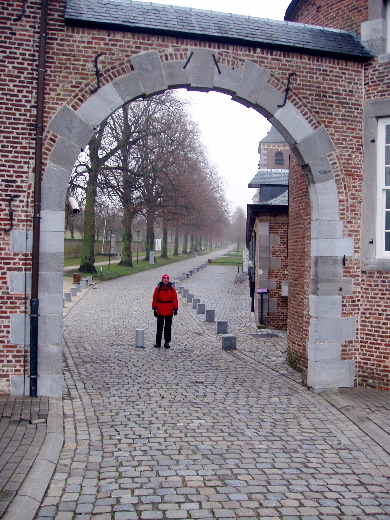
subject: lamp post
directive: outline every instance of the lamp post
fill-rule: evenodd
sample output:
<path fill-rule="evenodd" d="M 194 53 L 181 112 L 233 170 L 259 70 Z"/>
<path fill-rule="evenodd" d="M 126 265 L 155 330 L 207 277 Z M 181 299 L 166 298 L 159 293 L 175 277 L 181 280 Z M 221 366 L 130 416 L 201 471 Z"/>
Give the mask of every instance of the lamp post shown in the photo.
<path fill-rule="evenodd" d="M 135 230 L 137 234 L 137 264 L 138 266 L 138 262 L 139 258 L 138 260 L 139 244 L 139 238 L 140 230 L 138 229 Z"/>
<path fill-rule="evenodd" d="M 111 251 L 112 243 L 112 232 L 113 228 L 111 226 L 110 229 L 110 233 L 109 250 L 109 256 L 108 271 L 110 268 Z"/>

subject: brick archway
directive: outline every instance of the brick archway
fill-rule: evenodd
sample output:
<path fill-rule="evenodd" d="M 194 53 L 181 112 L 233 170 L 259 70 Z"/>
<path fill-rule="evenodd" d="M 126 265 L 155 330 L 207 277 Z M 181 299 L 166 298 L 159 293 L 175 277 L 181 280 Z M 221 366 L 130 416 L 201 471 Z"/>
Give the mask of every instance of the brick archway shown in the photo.
<path fill-rule="evenodd" d="M 343 238 L 343 224 L 340 219 L 338 193 L 329 156 L 334 152 L 334 146 L 325 128 L 321 126 L 314 127 L 288 99 L 283 108 L 284 94 L 269 84 L 270 72 L 247 59 L 242 69 L 234 69 L 222 64 L 215 68 L 212 49 L 192 48 L 188 61 L 161 61 L 157 50 L 134 55 L 131 60 L 134 70 L 99 89 L 75 111 L 65 104 L 53 118 L 47 129 L 57 136 L 43 178 L 42 205 L 40 283 L 41 316 L 42 326 L 40 349 L 40 366 L 39 395 L 61 396 L 61 340 L 64 201 L 71 171 L 81 149 L 86 146 L 100 123 L 123 104 L 140 97 L 161 93 L 170 88 L 189 87 L 194 90 L 206 91 L 213 90 L 230 95 L 232 99 L 253 108 L 268 119 L 282 134 L 291 147 L 308 180 L 311 205 L 311 254 L 310 323 L 307 348 L 308 360 L 307 384 L 315 389 L 354 386 L 354 362 L 341 360 L 341 344 L 355 337 L 355 318 L 341 317 L 341 296 L 351 294 L 350 280 L 343 279 L 341 258 L 353 256 L 354 247 L 353 239 Z"/>

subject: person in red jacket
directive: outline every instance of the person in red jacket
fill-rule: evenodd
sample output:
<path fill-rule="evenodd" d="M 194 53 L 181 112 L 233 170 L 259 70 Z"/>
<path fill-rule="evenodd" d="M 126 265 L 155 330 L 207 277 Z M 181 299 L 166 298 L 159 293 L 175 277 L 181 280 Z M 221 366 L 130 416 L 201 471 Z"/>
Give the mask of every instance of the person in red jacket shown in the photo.
<path fill-rule="evenodd" d="M 157 325 L 156 342 L 154 347 L 158 348 L 161 347 L 161 342 L 163 333 L 164 331 L 164 347 L 170 349 L 172 320 L 173 315 L 177 315 L 178 307 L 178 300 L 177 293 L 174 286 L 169 280 L 169 276 L 165 273 L 162 277 L 162 281 L 158 284 L 154 291 L 152 303 L 152 308 L 154 312 L 154 315 L 157 319 Z"/>

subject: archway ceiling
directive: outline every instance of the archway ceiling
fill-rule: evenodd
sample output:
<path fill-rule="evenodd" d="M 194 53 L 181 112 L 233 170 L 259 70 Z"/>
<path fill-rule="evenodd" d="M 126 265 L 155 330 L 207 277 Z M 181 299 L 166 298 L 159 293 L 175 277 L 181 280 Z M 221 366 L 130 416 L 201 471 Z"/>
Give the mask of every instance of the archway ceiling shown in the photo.
<path fill-rule="evenodd" d="M 119 2 L 108 0 L 67 0 L 65 19 L 68 25 L 107 28 L 125 31 L 144 32 L 211 41 L 282 50 L 314 55 L 323 55 L 356 61 L 366 61 L 373 57 L 369 50 L 365 47 L 349 32 L 289 22 L 275 21 L 266 19 L 201 10 L 134 1 L 128 2 Z"/>

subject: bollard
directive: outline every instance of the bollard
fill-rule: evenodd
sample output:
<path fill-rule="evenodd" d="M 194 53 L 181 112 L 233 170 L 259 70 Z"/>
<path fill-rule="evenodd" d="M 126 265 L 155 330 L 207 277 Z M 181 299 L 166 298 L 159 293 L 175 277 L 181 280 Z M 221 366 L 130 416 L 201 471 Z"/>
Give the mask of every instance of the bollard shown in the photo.
<path fill-rule="evenodd" d="M 215 310 L 211 309 L 206 309 L 205 312 L 205 321 L 208 322 L 214 322 L 215 318 Z"/>
<path fill-rule="evenodd" d="M 64 293 L 64 298 L 65 302 L 69 302 L 73 301 L 71 299 L 71 294 L 70 292 L 68 293 Z"/>
<path fill-rule="evenodd" d="M 222 349 L 226 351 L 233 350 L 237 349 L 236 348 L 236 336 L 231 334 L 226 335 L 222 336 Z"/>
<path fill-rule="evenodd" d="M 193 298 L 192 303 L 192 307 L 193 309 L 197 309 L 197 305 L 200 303 L 200 299 L 198 298 Z"/>
<path fill-rule="evenodd" d="M 87 279 L 83 279 L 80 281 L 80 285 L 81 289 L 85 289 L 87 286 Z"/>
<path fill-rule="evenodd" d="M 201 303 L 198 303 L 197 308 L 197 314 L 205 314 L 205 304 Z"/>
<path fill-rule="evenodd" d="M 184 287 L 183 286 L 179 286 L 178 289 L 179 294 L 182 294 L 184 289 Z"/>
<path fill-rule="evenodd" d="M 189 289 L 183 289 L 182 296 L 186 298 L 189 292 Z"/>
<path fill-rule="evenodd" d="M 136 347 L 144 347 L 144 329 L 136 329 Z"/>
<path fill-rule="evenodd" d="M 78 293 L 82 291 L 82 288 L 80 284 L 76 286 L 77 292 Z"/>
<path fill-rule="evenodd" d="M 77 296 L 78 291 L 77 288 L 78 287 L 71 287 L 70 290 L 71 296 Z"/>
<path fill-rule="evenodd" d="M 190 303 L 191 303 L 194 297 L 194 295 L 189 293 L 187 295 L 187 302 Z"/>
<path fill-rule="evenodd" d="M 228 321 L 216 321 L 216 333 L 219 334 L 227 334 L 228 332 Z"/>

